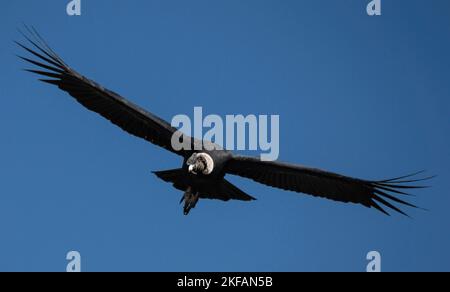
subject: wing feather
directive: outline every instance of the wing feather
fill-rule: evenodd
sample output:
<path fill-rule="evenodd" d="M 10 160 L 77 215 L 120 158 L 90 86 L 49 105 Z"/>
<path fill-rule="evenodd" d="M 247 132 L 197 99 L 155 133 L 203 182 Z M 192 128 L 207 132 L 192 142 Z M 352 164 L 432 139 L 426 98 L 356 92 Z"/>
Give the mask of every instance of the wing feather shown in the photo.
<path fill-rule="evenodd" d="M 99 114 L 122 129 L 131 134 L 144 139 L 177 154 L 184 156 L 190 154 L 183 151 L 175 151 L 171 145 L 171 139 L 173 135 L 177 130 L 168 123 L 160 118 L 148 112 L 124 98 L 118 94 L 105 88 L 97 83 L 81 75 L 65 64 L 59 56 L 53 51 L 50 48 L 34 29 L 25 27 L 30 35 L 22 34 L 38 52 L 18 42 L 16 44 L 38 59 L 34 60 L 27 57 L 18 56 L 23 60 L 38 67 L 38 69 L 25 69 L 27 71 L 47 78 L 39 80 L 49 84 L 55 85 L 66 92 L 82 105 L 88 109 Z M 184 136 L 184 139 L 192 139 L 191 137 Z"/>
<path fill-rule="evenodd" d="M 410 178 L 411 175 L 389 180 L 377 181 L 371 181 L 354 178 L 318 169 L 278 162 L 272 162 L 262 161 L 257 158 L 242 156 L 235 156 L 225 164 L 225 173 L 241 176 L 269 186 L 282 189 L 329 199 L 342 202 L 360 204 L 370 208 L 374 208 L 386 214 L 388 214 L 378 203 L 401 214 L 406 215 L 404 212 L 386 200 L 388 199 L 401 205 L 417 208 L 416 206 L 393 195 L 409 195 L 402 190 L 409 189 L 424 188 L 420 186 L 404 185 L 398 185 L 400 179 Z M 411 182 L 422 181 L 425 179 L 415 179 Z"/>

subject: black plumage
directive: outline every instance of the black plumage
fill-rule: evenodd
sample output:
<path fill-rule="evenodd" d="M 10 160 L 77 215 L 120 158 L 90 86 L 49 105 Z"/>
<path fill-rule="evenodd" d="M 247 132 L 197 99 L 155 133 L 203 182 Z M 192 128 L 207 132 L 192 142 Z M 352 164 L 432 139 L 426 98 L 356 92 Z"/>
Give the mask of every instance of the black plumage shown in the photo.
<path fill-rule="evenodd" d="M 266 162 L 254 157 L 237 156 L 226 150 L 215 150 L 209 151 L 204 147 L 200 150 L 174 150 L 171 143 L 172 137 L 178 131 L 164 120 L 132 103 L 118 94 L 79 74 L 65 63 L 47 44 L 33 28 L 26 27 L 27 33 L 23 35 L 34 49 L 16 42 L 21 47 L 37 59 L 19 57 L 25 61 L 38 67 L 27 71 L 43 76 L 41 81 L 54 85 L 65 91 L 86 108 L 99 114 L 132 135 L 137 136 L 176 154 L 183 158 L 182 168 L 171 170 L 154 172 L 160 179 L 172 183 L 174 187 L 185 192 L 181 200 L 185 202 L 184 211 L 185 215 L 196 205 L 199 199 L 239 200 L 250 201 L 255 199 L 224 179 L 227 174 L 241 176 L 272 187 L 329 199 L 346 203 L 354 203 L 379 210 L 387 215 L 386 207 L 402 214 L 407 214 L 393 203 L 416 208 L 417 207 L 399 197 L 408 195 L 405 191 L 409 189 L 422 188 L 422 186 L 414 186 L 409 184 L 430 178 L 416 179 L 411 178 L 419 173 L 392 179 L 377 181 L 363 180 L 303 166 L 277 162 Z M 184 135 L 183 137 L 192 147 L 203 142 Z M 206 172 L 205 156 L 212 159 L 214 168 Z"/>

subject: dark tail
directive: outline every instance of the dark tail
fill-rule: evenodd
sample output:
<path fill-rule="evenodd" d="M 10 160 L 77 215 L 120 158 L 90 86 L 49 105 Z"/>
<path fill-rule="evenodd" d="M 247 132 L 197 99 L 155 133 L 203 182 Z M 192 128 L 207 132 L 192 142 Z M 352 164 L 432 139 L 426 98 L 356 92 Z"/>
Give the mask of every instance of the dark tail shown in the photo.
<path fill-rule="evenodd" d="M 191 181 L 186 175 L 185 170 L 181 169 L 172 169 L 174 170 L 159 171 L 153 172 L 156 176 L 166 182 L 172 183 L 175 188 L 185 192 L 181 199 L 180 203 L 185 203 L 184 212 L 187 215 L 191 209 L 195 207 L 199 199 L 215 199 L 225 201 L 234 200 L 249 201 L 256 200 L 255 198 L 247 194 L 226 180 L 225 179 L 213 180 L 208 183 L 203 183 L 199 184 L 194 181 Z"/>
<path fill-rule="evenodd" d="M 183 170 L 181 169 L 172 169 L 174 170 L 158 171 L 154 171 L 153 173 L 159 178 L 165 181 L 166 182 L 173 182 L 171 183 L 178 181 L 183 175 Z"/>

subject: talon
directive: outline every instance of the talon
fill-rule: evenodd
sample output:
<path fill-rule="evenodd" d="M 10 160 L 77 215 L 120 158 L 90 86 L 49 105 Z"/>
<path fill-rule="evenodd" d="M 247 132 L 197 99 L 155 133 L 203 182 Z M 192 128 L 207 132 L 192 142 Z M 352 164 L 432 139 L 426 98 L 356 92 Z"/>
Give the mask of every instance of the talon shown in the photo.
<path fill-rule="evenodd" d="M 184 200 L 185 204 L 183 209 L 184 213 L 184 215 L 188 215 L 191 209 L 195 208 L 197 203 L 199 199 L 199 193 L 197 192 L 193 193 L 191 188 L 188 188 L 183 196 L 182 201 Z"/>

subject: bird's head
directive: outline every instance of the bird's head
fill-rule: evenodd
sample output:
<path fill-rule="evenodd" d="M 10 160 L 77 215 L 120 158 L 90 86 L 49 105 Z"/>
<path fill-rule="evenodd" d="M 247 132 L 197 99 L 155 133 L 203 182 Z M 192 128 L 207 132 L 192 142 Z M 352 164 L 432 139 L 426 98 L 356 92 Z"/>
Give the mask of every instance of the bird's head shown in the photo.
<path fill-rule="evenodd" d="M 208 154 L 204 153 L 194 153 L 187 161 L 188 168 L 188 172 L 196 175 L 198 174 L 202 174 L 206 175 L 210 174 L 213 170 L 214 164 L 213 159 Z"/>

